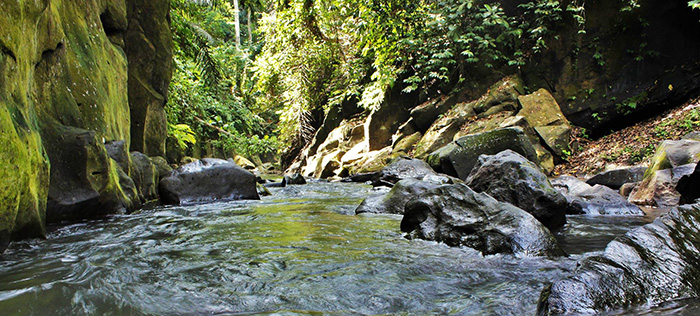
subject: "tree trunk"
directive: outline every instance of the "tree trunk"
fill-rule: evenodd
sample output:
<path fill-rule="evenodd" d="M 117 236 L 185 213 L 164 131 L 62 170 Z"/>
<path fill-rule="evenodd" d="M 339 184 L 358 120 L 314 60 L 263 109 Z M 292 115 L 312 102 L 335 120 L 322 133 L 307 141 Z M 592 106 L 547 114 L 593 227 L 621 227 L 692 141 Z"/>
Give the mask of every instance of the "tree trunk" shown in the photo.
<path fill-rule="evenodd" d="M 235 31 L 236 35 L 235 36 L 236 44 L 236 48 L 240 50 L 240 43 L 241 45 L 240 36 L 240 15 L 239 4 L 239 0 L 233 0 L 234 4 L 235 24 Z"/>
<path fill-rule="evenodd" d="M 247 10 L 247 18 L 248 38 L 248 46 L 252 46 L 253 42 L 252 27 L 252 8 L 249 7 Z"/>

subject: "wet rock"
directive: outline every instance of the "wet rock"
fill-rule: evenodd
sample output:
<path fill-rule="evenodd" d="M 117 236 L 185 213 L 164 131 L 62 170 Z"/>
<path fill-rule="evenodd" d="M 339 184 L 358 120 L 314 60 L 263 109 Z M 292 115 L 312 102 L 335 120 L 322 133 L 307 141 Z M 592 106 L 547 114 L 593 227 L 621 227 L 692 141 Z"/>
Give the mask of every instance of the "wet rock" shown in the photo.
<path fill-rule="evenodd" d="M 492 155 L 508 149 L 512 150 L 522 155 L 532 161 L 537 161 L 537 155 L 530 141 L 521 128 L 505 128 L 488 132 L 466 136 L 459 139 L 438 150 L 430 155 L 426 160 L 435 170 L 464 180 L 469 175 L 481 154 Z"/>
<path fill-rule="evenodd" d="M 118 141 L 109 141 L 104 144 L 107 153 L 127 175 L 131 174 L 131 162 L 129 153 L 126 147 L 126 143 L 123 139 Z"/>
<path fill-rule="evenodd" d="M 415 196 L 428 190 L 433 189 L 442 185 L 442 183 L 436 183 L 414 179 L 405 179 L 397 182 L 388 193 L 381 195 L 370 196 L 361 203 L 355 211 L 356 214 L 366 213 L 385 214 L 404 214 L 404 207 L 407 202 Z"/>
<path fill-rule="evenodd" d="M 292 173 L 294 174 L 286 174 L 283 179 L 282 181 L 282 185 L 283 187 L 287 185 L 302 185 L 307 183 L 305 179 L 301 174 L 297 173 Z"/>
<path fill-rule="evenodd" d="M 639 166 L 637 167 L 625 168 L 606 171 L 595 175 L 586 181 L 589 185 L 604 185 L 613 189 L 620 189 L 625 183 L 641 182 L 648 167 Z"/>
<path fill-rule="evenodd" d="M 256 183 L 256 187 L 258 195 L 261 196 L 270 196 L 272 195 L 270 191 L 265 186 L 260 184 L 261 183 Z"/>
<path fill-rule="evenodd" d="M 696 200 L 700 198 L 700 163 L 698 163 L 692 174 L 683 176 L 679 181 L 676 187 L 676 189 L 681 196 L 679 202 L 681 205 L 695 203 Z"/>
<path fill-rule="evenodd" d="M 185 165 L 173 171 L 169 176 L 162 179 L 160 183 L 159 190 L 162 201 L 166 204 L 185 204 L 223 200 L 248 199 L 259 199 L 256 187 L 255 176 L 248 171 L 226 160 L 205 158 Z"/>
<path fill-rule="evenodd" d="M 591 186 L 584 182 L 572 176 L 563 176 L 551 180 L 552 185 L 565 196 L 569 204 L 567 214 L 607 215 L 644 215 L 644 212 L 637 206 L 630 203 L 616 191 L 606 186 L 598 185 Z"/>
<path fill-rule="evenodd" d="M 644 180 L 632 191 L 628 199 L 632 203 L 639 205 L 662 207 L 671 207 L 679 205 L 681 194 L 675 189 L 679 181 L 683 176 L 692 174 L 696 166 L 695 164 L 688 164 L 668 169 L 658 170 L 649 175 L 645 176 Z"/>
<path fill-rule="evenodd" d="M 609 243 L 603 254 L 583 259 L 578 263 L 573 275 L 557 281 L 543 290 L 538 308 L 538 315 L 578 314 L 597 314 L 607 310 L 638 305 L 652 305 L 671 300 L 695 297 L 700 296 L 700 264 L 698 246 L 700 242 L 700 205 L 694 204 L 679 207 L 658 218 L 654 222 L 635 229 Z"/>
<path fill-rule="evenodd" d="M 475 192 L 462 183 L 431 189 L 414 197 L 405 205 L 405 214 L 401 223 L 401 231 L 409 233 L 407 237 L 439 241 L 451 246 L 465 246 L 481 251 L 484 255 L 500 253 L 533 256 L 556 256 L 564 254 L 549 230 L 528 213 L 508 203 L 499 202 L 487 194 Z"/>
<path fill-rule="evenodd" d="M 395 158 L 394 161 L 380 171 L 378 175 L 378 182 L 385 183 L 390 185 L 404 179 L 422 179 L 427 175 L 436 175 L 436 173 L 425 161 L 421 160 L 404 157 Z"/>
<path fill-rule="evenodd" d="M 627 183 L 622 186 L 619 191 L 620 195 L 628 199 L 631 193 L 640 183 L 641 182 L 634 182 L 632 183 Z"/>
<path fill-rule="evenodd" d="M 550 229 L 561 228 L 566 222 L 565 215 L 568 204 L 566 198 L 552 186 L 546 175 L 532 162 L 514 151 L 506 150 L 495 155 L 482 155 L 476 163 L 471 173 L 464 182 L 475 191 L 489 194 L 497 200 L 510 203 L 522 209 L 531 214 Z"/>

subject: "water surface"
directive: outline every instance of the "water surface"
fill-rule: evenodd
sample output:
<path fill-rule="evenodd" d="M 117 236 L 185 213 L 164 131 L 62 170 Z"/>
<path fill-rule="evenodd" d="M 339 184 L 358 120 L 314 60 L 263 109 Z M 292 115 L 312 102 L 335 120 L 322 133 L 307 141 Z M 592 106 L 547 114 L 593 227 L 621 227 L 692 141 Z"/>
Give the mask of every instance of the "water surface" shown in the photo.
<path fill-rule="evenodd" d="M 546 283 L 571 274 L 577 259 L 599 252 L 612 238 L 645 221 L 637 218 L 571 217 L 566 228 L 556 235 L 571 256 L 566 259 L 520 258 L 506 255 L 486 256 L 467 248 L 452 248 L 433 242 L 404 239 L 399 230 L 400 216 L 352 215 L 363 198 L 372 193 L 370 186 L 342 183 L 313 183 L 308 185 L 272 189 L 274 195 L 259 201 L 240 201 L 181 207 L 167 207 L 56 228 L 50 232 L 48 240 L 35 240 L 13 243 L 0 260 L 0 309 L 3 315 L 250 315 L 254 314 L 305 315 L 311 314 L 350 315 L 396 314 L 401 315 L 448 314 L 463 315 L 533 315 L 540 292 Z M 617 312 L 613 314 L 690 315 L 699 310 L 694 300 L 659 307 Z"/>

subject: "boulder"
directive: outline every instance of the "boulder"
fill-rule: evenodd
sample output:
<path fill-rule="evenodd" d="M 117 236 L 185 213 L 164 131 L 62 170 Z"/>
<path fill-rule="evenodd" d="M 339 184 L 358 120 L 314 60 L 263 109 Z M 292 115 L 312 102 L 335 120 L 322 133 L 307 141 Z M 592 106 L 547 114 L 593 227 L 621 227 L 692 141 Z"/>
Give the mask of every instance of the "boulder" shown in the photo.
<path fill-rule="evenodd" d="M 431 189 L 416 196 L 406 203 L 404 216 L 401 222 L 401 231 L 408 233 L 408 238 L 417 238 L 442 242 L 450 246 L 464 246 L 476 249 L 485 255 L 501 253 L 529 256 L 556 256 L 564 254 L 549 230 L 528 213 L 508 203 L 499 202 L 487 194 L 475 192 L 462 183 Z"/>
<path fill-rule="evenodd" d="M 644 176 L 645 178 L 657 171 L 660 170 L 670 169 L 684 165 L 697 163 L 700 159 L 700 141 L 690 140 L 665 140 L 659 145 L 654 156 L 652 157 L 650 165 Z"/>
<path fill-rule="evenodd" d="M 182 166 L 161 180 L 159 188 L 160 195 L 163 203 L 176 205 L 181 204 L 188 204 L 221 200 L 252 199 L 259 199 L 256 187 L 255 175 L 237 165 L 225 160 L 205 158 Z"/>
<path fill-rule="evenodd" d="M 416 132 L 412 134 L 404 137 L 397 141 L 393 146 L 392 152 L 392 156 L 397 157 L 401 155 L 406 155 L 413 150 L 414 146 L 419 142 L 423 135 L 419 132 Z"/>
<path fill-rule="evenodd" d="M 616 191 L 606 186 L 600 185 L 596 185 L 592 186 L 572 176 L 562 176 L 551 180 L 553 187 L 560 191 L 566 198 L 569 205 L 567 210 L 567 214 L 606 215 L 644 215 L 644 212 L 637 206 L 630 203 L 621 195 Z"/>
<path fill-rule="evenodd" d="M 648 167 L 638 166 L 636 167 L 625 168 L 610 170 L 606 171 L 595 175 L 586 181 L 589 185 L 604 185 L 613 189 L 620 189 L 624 184 L 638 182 L 642 181 L 644 174 Z"/>
<path fill-rule="evenodd" d="M 493 155 L 509 149 L 522 155 L 531 161 L 537 162 L 537 155 L 530 140 L 525 134 L 522 129 L 513 127 L 494 130 L 489 132 L 471 135 L 463 137 L 432 153 L 426 160 L 435 170 L 464 180 L 470 173 L 477 162 L 480 155 Z"/>
<path fill-rule="evenodd" d="M 282 186 L 291 185 L 302 185 L 307 183 L 305 179 L 301 174 L 297 173 L 292 173 L 294 174 L 285 174 L 282 181 Z"/>
<path fill-rule="evenodd" d="M 495 155 L 482 155 L 476 163 L 471 173 L 464 182 L 475 191 L 489 194 L 498 201 L 511 203 L 531 214 L 550 229 L 556 229 L 562 227 L 566 222 L 565 216 L 568 205 L 566 198 L 552 186 L 546 175 L 532 162 L 514 151 L 506 150 Z"/>
<path fill-rule="evenodd" d="M 399 157 L 394 159 L 389 165 L 385 167 L 379 172 L 377 180 L 382 183 L 387 184 L 390 186 L 399 181 L 405 179 L 415 179 L 422 180 L 427 175 L 436 175 L 436 173 L 425 161 L 421 160 L 403 157 Z"/>
<path fill-rule="evenodd" d="M 397 182 L 387 194 L 371 196 L 364 200 L 355 211 L 356 214 L 366 213 L 383 214 L 404 214 L 404 206 L 408 201 L 417 195 L 434 188 L 439 187 L 443 183 L 437 183 L 415 179 L 405 179 Z"/>
<path fill-rule="evenodd" d="M 259 196 L 270 196 L 272 195 L 270 191 L 267 188 L 267 187 L 258 183 L 256 183 L 256 188 Z"/>
<path fill-rule="evenodd" d="M 131 175 L 132 172 L 131 167 L 132 162 L 131 162 L 129 153 L 126 146 L 126 143 L 123 139 L 118 141 L 109 141 L 104 144 L 107 153 L 127 175 Z"/>
<path fill-rule="evenodd" d="M 540 89 L 531 94 L 519 96 L 518 100 L 522 108 L 518 114 L 524 117 L 542 139 L 549 149 L 559 157 L 565 156 L 570 150 L 569 145 L 571 138 L 571 128 L 559 105 L 553 96 L 546 89 Z"/>
<path fill-rule="evenodd" d="M 654 222 L 635 229 L 609 243 L 603 254 L 585 258 L 577 263 L 576 269 L 572 276 L 556 281 L 542 291 L 537 315 L 581 314 L 599 314 L 611 309 L 626 308 L 637 305 L 651 306 L 667 301 L 686 298 L 697 298 L 700 294 L 700 264 L 698 246 L 700 242 L 700 204 L 679 207 L 658 218 Z"/>
<path fill-rule="evenodd" d="M 256 165 L 248 159 L 242 156 L 238 155 L 236 155 L 232 160 L 232 162 L 243 168 L 247 170 L 252 170 L 256 169 Z"/>
<path fill-rule="evenodd" d="M 682 176 L 677 185 L 676 189 L 681 196 L 679 202 L 681 205 L 695 203 L 696 200 L 700 198 L 700 163 L 698 163 L 692 174 L 688 175 Z"/>
<path fill-rule="evenodd" d="M 411 110 L 410 116 L 419 132 L 428 130 L 433 123 L 438 119 L 439 115 L 446 113 L 456 104 L 459 98 L 458 95 L 451 95 L 426 102 L 418 106 Z"/>
<path fill-rule="evenodd" d="M 399 104 L 387 103 L 377 110 L 372 112 L 367 119 L 364 132 L 365 136 L 364 139 L 368 142 L 369 151 L 375 151 L 391 145 L 392 136 L 398 129 L 400 125 L 408 119 L 409 113 Z"/>
<path fill-rule="evenodd" d="M 679 181 L 683 176 L 692 174 L 696 166 L 695 164 L 688 164 L 670 169 L 657 170 L 650 175 L 645 176 L 644 180 L 631 192 L 628 200 L 632 203 L 639 205 L 662 207 L 671 207 L 679 205 L 681 194 L 675 189 Z"/>
<path fill-rule="evenodd" d="M 465 120 L 464 118 L 458 117 L 444 117 L 435 122 L 422 137 L 420 141 L 415 145 L 414 154 L 415 158 L 423 159 L 433 152 L 447 145 L 452 142 L 455 135 L 460 131 L 461 127 Z"/>
<path fill-rule="evenodd" d="M 158 170 L 149 157 L 142 153 L 138 152 L 131 152 L 132 169 L 133 171 L 131 177 L 133 180 L 137 189 L 138 189 L 139 197 L 142 203 L 152 202 L 158 199 L 158 188 L 160 177 Z"/>
<path fill-rule="evenodd" d="M 168 164 L 166 159 L 162 157 L 158 156 L 152 156 L 154 157 L 150 157 L 150 159 L 153 164 L 156 168 L 158 175 L 159 179 L 162 178 L 168 174 L 173 170 L 171 166 Z"/>

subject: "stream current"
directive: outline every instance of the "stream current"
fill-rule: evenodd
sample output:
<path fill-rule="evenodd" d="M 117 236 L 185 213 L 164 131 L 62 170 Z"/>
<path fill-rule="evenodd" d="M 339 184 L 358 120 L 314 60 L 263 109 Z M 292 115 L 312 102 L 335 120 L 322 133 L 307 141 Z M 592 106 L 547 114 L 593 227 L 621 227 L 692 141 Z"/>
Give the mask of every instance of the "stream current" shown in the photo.
<path fill-rule="evenodd" d="M 567 258 L 519 258 L 509 255 L 482 256 L 479 252 L 466 248 L 451 248 L 435 242 L 405 239 L 399 230 L 400 216 L 378 215 L 353 216 L 354 210 L 364 198 L 373 192 L 370 186 L 346 183 L 312 183 L 307 185 L 271 189 L 274 194 L 259 201 L 238 201 L 179 207 L 164 207 L 92 221 L 51 228 L 47 240 L 31 240 L 13 243 L 0 258 L 0 314 L 5 315 L 358 315 L 394 314 L 403 315 L 534 315 L 540 291 L 548 282 L 570 275 L 579 259 L 600 252 L 611 239 L 649 220 L 642 218 L 568 216 L 569 223 L 557 236 L 562 246 L 571 256 Z M 700 315 L 700 304 L 693 300 L 674 302 L 658 307 L 612 312 L 611 315 Z"/>

